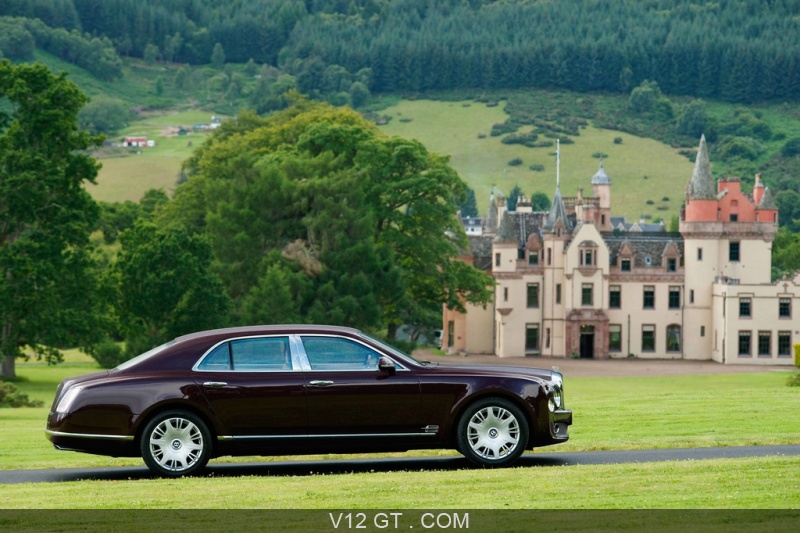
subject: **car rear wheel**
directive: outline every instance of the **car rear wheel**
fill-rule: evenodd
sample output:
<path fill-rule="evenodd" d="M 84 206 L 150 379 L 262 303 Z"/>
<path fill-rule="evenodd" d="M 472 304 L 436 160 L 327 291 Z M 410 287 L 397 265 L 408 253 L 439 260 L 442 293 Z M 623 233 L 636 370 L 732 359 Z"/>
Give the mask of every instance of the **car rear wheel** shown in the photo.
<path fill-rule="evenodd" d="M 206 425 L 197 415 L 184 411 L 168 411 L 157 415 L 147 423 L 143 431 L 140 445 L 142 456 L 147 466 L 155 473 L 162 476 L 175 477 L 193 474 L 205 467 L 210 456 L 211 446 L 211 437 Z"/>
<path fill-rule="evenodd" d="M 529 429 L 528 422 L 521 409 L 510 401 L 502 398 L 487 398 L 474 403 L 467 408 L 459 421 L 457 439 L 459 451 L 470 461 L 478 466 L 489 467 L 507 466 L 517 460 L 525 450 L 528 441 Z"/>

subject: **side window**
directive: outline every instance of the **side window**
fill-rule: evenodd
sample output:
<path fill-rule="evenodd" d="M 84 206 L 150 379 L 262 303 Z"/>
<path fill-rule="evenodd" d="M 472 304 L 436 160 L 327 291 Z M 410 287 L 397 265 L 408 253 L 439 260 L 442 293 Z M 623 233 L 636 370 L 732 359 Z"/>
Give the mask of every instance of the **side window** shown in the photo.
<path fill-rule="evenodd" d="M 238 371 L 279 371 L 292 369 L 291 354 L 287 337 L 265 337 L 230 341 L 231 358 L 233 370 Z"/>
<path fill-rule="evenodd" d="M 324 337 L 309 336 L 301 338 L 312 370 L 373 370 L 377 369 L 379 354 L 363 345 L 347 339 L 335 337 Z"/>
<path fill-rule="evenodd" d="M 198 370 L 213 371 L 225 371 L 231 369 L 230 362 L 230 354 L 229 343 L 224 342 L 209 353 L 198 366 Z"/>

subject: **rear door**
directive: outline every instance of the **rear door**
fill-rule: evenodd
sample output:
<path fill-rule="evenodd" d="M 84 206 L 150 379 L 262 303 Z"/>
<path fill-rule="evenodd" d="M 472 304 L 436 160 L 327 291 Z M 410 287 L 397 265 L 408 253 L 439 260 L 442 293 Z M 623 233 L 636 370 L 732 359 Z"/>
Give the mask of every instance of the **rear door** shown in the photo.
<path fill-rule="evenodd" d="M 280 439 L 291 436 L 304 437 L 306 433 L 306 404 L 304 375 L 299 364 L 293 361 L 289 336 L 269 336 L 237 339 L 224 342 L 209 353 L 195 368 L 195 381 L 201 388 L 212 408 L 230 433 L 229 437 L 249 439 Z"/>

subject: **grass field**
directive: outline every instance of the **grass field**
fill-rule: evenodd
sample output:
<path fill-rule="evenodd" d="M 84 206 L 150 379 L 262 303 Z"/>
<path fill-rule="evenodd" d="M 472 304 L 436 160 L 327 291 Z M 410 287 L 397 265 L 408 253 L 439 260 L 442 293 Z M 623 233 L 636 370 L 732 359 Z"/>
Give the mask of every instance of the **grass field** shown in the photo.
<path fill-rule="evenodd" d="M 179 178 L 182 162 L 190 156 L 195 146 L 201 144 L 206 137 L 205 133 L 190 133 L 184 136 L 177 135 L 175 129 L 181 126 L 188 127 L 190 132 L 193 124 L 210 123 L 211 113 L 194 110 L 177 113 L 158 114 L 135 122 L 112 139 L 116 141 L 128 136 L 144 136 L 156 142 L 156 146 L 146 148 L 104 149 L 96 154 L 102 165 L 97 181 L 97 185 L 90 185 L 89 190 L 95 199 L 109 202 L 138 201 L 146 191 L 152 188 L 165 190 L 168 194 L 172 192 Z"/>
<path fill-rule="evenodd" d="M 103 481 L 8 485 L 0 492 L 0 508 L 351 508 L 574 508 L 798 508 L 800 504 L 800 457 L 771 457 L 748 459 L 566 467 L 530 467 L 498 470 L 404 471 L 282 477 L 203 478 L 171 480 Z M 630 378 L 566 378 L 566 401 L 576 416 L 569 443 L 536 451 L 540 453 L 603 449 L 634 449 L 800 443 L 800 428 L 796 410 L 800 397 L 800 388 L 785 387 L 787 372 Z M 48 408 L 0 409 L 0 469 L 142 465 L 141 459 L 117 459 L 54 450 L 43 435 Z M 18 387 L 32 398 L 51 404 L 57 382 L 64 378 L 97 369 L 83 354 L 68 352 L 65 363 L 54 367 L 20 363 Z"/>
<path fill-rule="evenodd" d="M 489 107 L 481 103 L 471 103 L 422 100 L 405 100 L 381 112 L 394 118 L 381 128 L 386 134 L 418 139 L 431 151 L 451 156 L 451 164 L 475 192 L 480 213 L 484 215 L 492 185 L 507 195 L 517 183 L 526 195 L 543 192 L 552 198 L 556 182 L 556 163 L 552 148 L 530 148 L 520 145 L 502 144 L 501 137 L 489 136 L 493 124 L 504 121 L 507 117 L 501 106 Z M 591 156 L 596 153 L 608 154 L 604 166 L 612 181 L 612 214 L 627 216 L 630 221 L 636 221 L 643 214 L 664 218 L 668 223 L 672 215 L 677 215 L 683 200 L 685 186 L 691 176 L 693 164 L 675 149 L 654 140 L 590 126 L 581 130 L 574 144 L 561 145 L 561 190 L 563 196 L 576 196 L 579 187 L 583 187 L 585 196 L 592 196 L 591 177 L 598 171 L 599 159 Z M 506 163 L 516 157 L 522 158 L 522 165 L 510 166 Z M 531 171 L 529 165 L 544 164 L 544 171 Z M 614 144 L 614 137 L 622 138 L 622 144 Z"/>

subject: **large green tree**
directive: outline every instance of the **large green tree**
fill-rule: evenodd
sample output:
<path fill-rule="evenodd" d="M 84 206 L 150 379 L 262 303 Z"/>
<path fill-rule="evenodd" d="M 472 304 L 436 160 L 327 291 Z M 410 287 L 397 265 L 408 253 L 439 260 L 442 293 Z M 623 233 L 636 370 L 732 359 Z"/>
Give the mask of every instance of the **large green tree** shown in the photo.
<path fill-rule="evenodd" d="M 246 114 L 221 126 L 186 165 L 191 178 L 176 190 L 176 198 L 164 209 L 160 222 L 207 234 L 214 250 L 215 266 L 235 302 L 240 319 L 250 322 L 301 321 L 327 322 L 371 329 L 387 328 L 390 334 L 402 323 L 431 324 L 439 320 L 442 304 L 463 309 L 464 302 L 485 303 L 490 297 L 491 277 L 454 259 L 468 241 L 455 215 L 467 188 L 444 157 L 430 153 L 419 142 L 385 137 L 355 112 L 299 99 L 289 109 L 266 118 Z M 282 286 L 280 304 L 275 299 L 278 284 Z"/>
<path fill-rule="evenodd" d="M 127 342 L 127 355 L 132 356 L 180 335 L 196 331 L 226 325 L 230 303 L 219 278 L 210 271 L 211 251 L 202 236 L 188 234 L 185 230 L 173 228 L 161 230 L 149 222 L 141 220 L 120 235 L 122 246 L 115 268 L 119 289 L 118 308 L 121 326 Z"/>
<path fill-rule="evenodd" d="M 2 377 L 15 378 L 15 359 L 34 353 L 52 363 L 60 359 L 57 347 L 92 342 L 99 330 L 94 265 L 89 237 L 98 217 L 98 208 L 84 188 L 85 183 L 94 181 L 99 165 L 84 151 L 100 140 L 78 128 L 77 115 L 87 99 L 64 75 L 54 76 L 43 64 L 14 65 L 4 60 L 0 64 L 0 101 L 7 101 L 0 112 L 0 357 L 2 361 Z"/>

